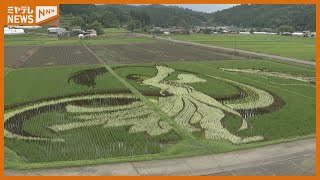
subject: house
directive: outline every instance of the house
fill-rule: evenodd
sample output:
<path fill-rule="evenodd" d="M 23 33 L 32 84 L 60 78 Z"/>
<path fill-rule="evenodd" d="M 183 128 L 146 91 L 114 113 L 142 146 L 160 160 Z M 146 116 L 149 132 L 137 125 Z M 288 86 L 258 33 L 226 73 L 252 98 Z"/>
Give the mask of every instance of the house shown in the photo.
<path fill-rule="evenodd" d="M 4 35 L 12 35 L 25 34 L 24 29 L 15 29 L 7 27 L 4 27 Z"/>
<path fill-rule="evenodd" d="M 51 27 L 47 29 L 47 32 L 50 34 L 55 34 L 62 35 L 66 30 L 66 29 L 59 27 Z"/>
<path fill-rule="evenodd" d="M 222 31 L 223 34 L 227 34 L 231 31 L 225 29 L 225 30 Z"/>
<path fill-rule="evenodd" d="M 174 32 L 175 33 L 184 33 L 187 31 L 182 27 L 173 27 L 174 29 L 173 28 Z"/>
<path fill-rule="evenodd" d="M 86 32 L 90 34 L 88 34 L 89 37 L 93 37 L 97 36 L 97 34 L 96 30 L 91 29 L 86 31 Z"/>
<path fill-rule="evenodd" d="M 75 28 L 70 31 L 74 34 L 80 34 L 86 32 L 84 30 L 77 28 Z"/>

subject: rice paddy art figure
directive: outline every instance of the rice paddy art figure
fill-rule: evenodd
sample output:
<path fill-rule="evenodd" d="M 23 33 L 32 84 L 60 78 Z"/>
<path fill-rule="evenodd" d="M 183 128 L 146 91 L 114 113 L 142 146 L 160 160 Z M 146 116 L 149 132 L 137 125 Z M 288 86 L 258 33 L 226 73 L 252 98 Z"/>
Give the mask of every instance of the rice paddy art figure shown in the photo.
<path fill-rule="evenodd" d="M 79 71 L 72 74 L 70 76 L 68 79 L 68 83 L 70 83 L 71 80 L 80 85 L 84 85 L 88 87 L 93 87 L 93 89 L 96 85 L 96 84 L 95 80 L 98 75 L 101 75 L 107 72 L 107 69 L 104 67 L 99 67 L 101 68 L 88 69 Z"/>
<path fill-rule="evenodd" d="M 236 110 L 244 108 L 246 109 L 264 107 L 271 105 L 274 100 L 272 96 L 267 92 L 248 85 L 226 79 L 219 78 L 219 79 L 240 87 L 251 93 L 248 97 L 243 100 L 237 101 L 231 101 L 224 103 L 220 103 L 215 99 L 203 93 L 196 90 L 188 84 L 191 83 L 201 82 L 205 83 L 207 81 L 192 74 L 180 74 L 177 76 L 178 80 L 166 80 L 164 79 L 176 70 L 163 66 L 156 66 L 158 73 L 153 77 L 143 81 L 144 84 L 160 88 L 163 95 L 166 91 L 174 96 L 162 97 L 155 101 L 159 107 L 177 122 L 180 126 L 190 132 L 194 132 L 204 130 L 205 137 L 208 139 L 224 139 L 236 144 L 263 140 L 263 136 L 241 137 L 233 134 L 223 127 L 221 121 L 225 116 L 226 112 L 241 117 L 243 116 Z M 247 123 L 245 119 L 243 119 L 243 123 L 239 130 L 247 129 Z M 219 77 L 211 77 L 215 79 Z"/>

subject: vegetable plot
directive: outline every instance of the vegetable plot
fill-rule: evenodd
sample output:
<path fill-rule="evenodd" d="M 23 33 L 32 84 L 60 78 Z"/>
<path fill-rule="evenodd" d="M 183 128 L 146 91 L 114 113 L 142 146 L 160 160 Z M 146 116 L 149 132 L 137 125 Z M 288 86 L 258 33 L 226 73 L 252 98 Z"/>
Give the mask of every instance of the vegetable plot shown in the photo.
<path fill-rule="evenodd" d="M 204 131 L 205 138 L 210 139 L 224 139 L 237 144 L 263 140 L 262 136 L 241 137 L 233 134 L 223 127 L 221 120 L 225 117 L 227 113 L 236 116 L 243 117 L 243 123 L 239 130 L 243 130 L 248 128 L 246 120 L 248 116 L 241 114 L 241 110 L 249 110 L 268 107 L 272 105 L 274 101 L 273 96 L 267 92 L 249 85 L 230 80 L 212 76 L 207 76 L 209 77 L 219 79 L 239 88 L 244 92 L 244 96 L 242 98 L 238 99 L 220 102 L 213 98 L 201 92 L 197 91 L 191 86 L 188 84 L 200 82 L 204 83 L 207 81 L 192 74 L 180 74 L 177 76 L 178 80 L 166 80 L 164 79 L 176 70 L 163 66 L 156 66 L 158 72 L 156 76 L 143 81 L 143 84 L 159 88 L 161 89 L 160 93 L 164 95 L 165 92 L 173 96 L 161 97 L 157 100 L 153 100 L 153 102 L 157 103 L 159 107 L 176 121 L 180 126 L 190 132 Z"/>

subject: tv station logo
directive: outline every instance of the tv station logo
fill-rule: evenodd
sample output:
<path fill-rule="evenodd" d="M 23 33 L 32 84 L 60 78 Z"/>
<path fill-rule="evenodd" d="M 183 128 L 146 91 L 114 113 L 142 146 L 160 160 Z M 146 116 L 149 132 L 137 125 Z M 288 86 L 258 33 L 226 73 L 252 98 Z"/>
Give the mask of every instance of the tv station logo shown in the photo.
<path fill-rule="evenodd" d="M 56 6 L 37 6 L 33 7 L 27 6 L 8 6 L 7 17 L 7 25 L 31 25 L 40 24 L 46 20 L 53 17 L 57 17 L 58 15 L 58 7 Z"/>

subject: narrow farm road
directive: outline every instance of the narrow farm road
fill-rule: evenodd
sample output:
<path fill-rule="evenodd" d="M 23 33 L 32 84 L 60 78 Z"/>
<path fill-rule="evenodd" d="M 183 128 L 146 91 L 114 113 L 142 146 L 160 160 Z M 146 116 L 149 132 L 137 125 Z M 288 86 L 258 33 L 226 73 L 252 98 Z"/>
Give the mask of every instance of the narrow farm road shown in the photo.
<path fill-rule="evenodd" d="M 245 55 L 258 57 L 266 59 L 270 59 L 278 61 L 295 63 L 300 64 L 308 65 L 311 66 L 315 66 L 316 64 L 316 62 L 309 61 L 280 56 L 262 53 L 255 52 L 237 49 L 236 48 L 236 52 L 239 54 Z M 219 46 L 209 45 L 191 42 L 186 41 L 182 41 L 173 39 L 169 39 L 160 37 L 155 37 L 156 39 L 168 41 L 177 43 L 182 44 L 188 45 L 195 46 L 217 50 L 224 52 L 233 53 L 235 52 L 235 49 L 231 48 L 227 48 Z M 153 36 L 144 34 L 141 34 L 135 33 L 136 35 L 146 37 L 153 38 Z"/>
<path fill-rule="evenodd" d="M 311 138 L 302 140 L 268 146 L 225 153 L 201 156 L 170 159 L 135 162 L 96 165 L 77 167 L 70 167 L 55 169 L 15 170 L 5 170 L 5 176 L 42 176 L 46 175 L 57 176 L 112 176 L 129 175 L 133 176 L 164 175 L 209 175 L 215 176 L 254 175 L 262 175 L 266 176 L 281 175 L 292 176 L 297 175 L 306 176 L 315 175 L 316 169 L 316 164 L 315 153 L 316 147 L 315 138 Z"/>
<path fill-rule="evenodd" d="M 178 134 L 186 139 L 195 140 L 195 137 L 189 132 L 182 128 L 172 119 L 157 106 L 146 97 L 141 94 L 140 92 L 124 79 L 120 76 L 95 53 L 95 52 L 85 45 L 83 45 L 85 48 L 97 58 L 99 62 L 103 63 L 107 70 L 117 79 L 129 89 L 131 90 L 134 95 L 135 95 L 140 99 L 153 111 L 163 120 L 167 122 Z"/>

